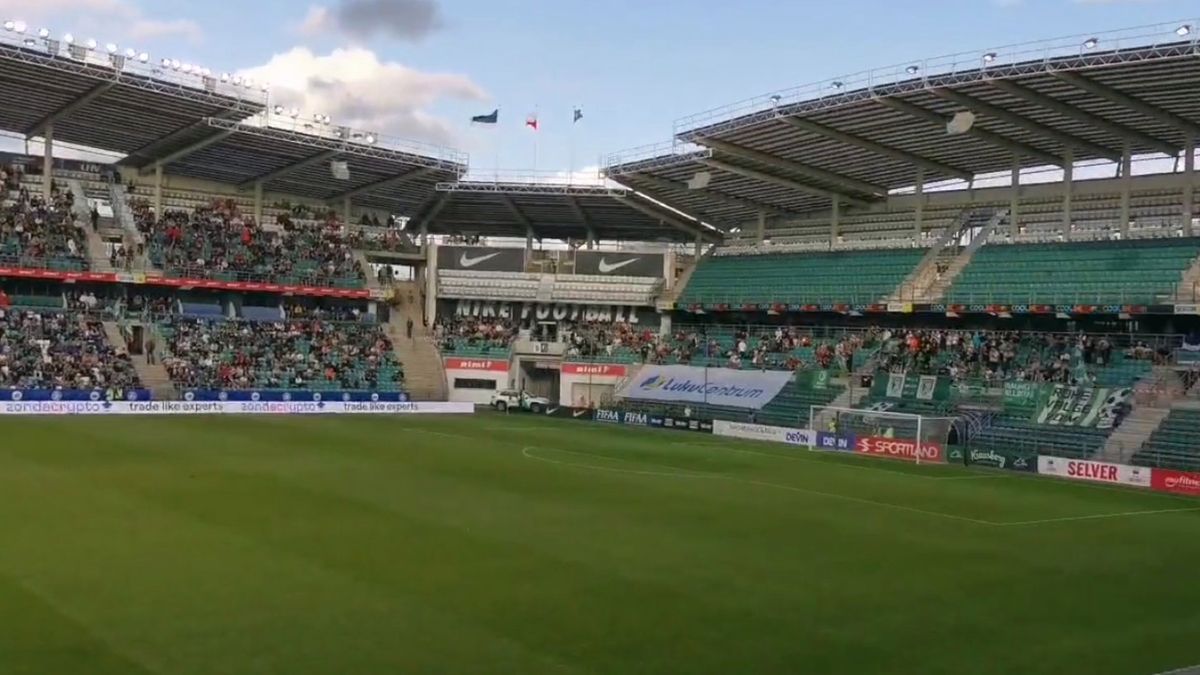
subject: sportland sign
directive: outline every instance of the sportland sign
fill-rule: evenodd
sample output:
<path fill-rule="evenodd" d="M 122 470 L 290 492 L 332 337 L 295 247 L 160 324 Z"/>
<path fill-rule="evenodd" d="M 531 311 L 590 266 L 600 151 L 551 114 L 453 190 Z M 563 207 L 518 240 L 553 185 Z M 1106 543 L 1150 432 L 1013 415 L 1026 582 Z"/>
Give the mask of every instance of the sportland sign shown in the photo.
<path fill-rule="evenodd" d="M 1200 497 L 1200 473 L 1161 469 L 1152 469 L 1151 478 L 1151 487 L 1156 491 L 1166 492 L 1195 497 Z"/>
<path fill-rule="evenodd" d="M 914 441 L 881 437 L 865 437 L 857 439 L 856 452 L 868 455 L 886 457 L 914 462 L 918 461 L 943 463 L 946 461 L 944 449 L 940 444 L 932 443 L 921 443 L 918 450 L 918 443 Z"/>

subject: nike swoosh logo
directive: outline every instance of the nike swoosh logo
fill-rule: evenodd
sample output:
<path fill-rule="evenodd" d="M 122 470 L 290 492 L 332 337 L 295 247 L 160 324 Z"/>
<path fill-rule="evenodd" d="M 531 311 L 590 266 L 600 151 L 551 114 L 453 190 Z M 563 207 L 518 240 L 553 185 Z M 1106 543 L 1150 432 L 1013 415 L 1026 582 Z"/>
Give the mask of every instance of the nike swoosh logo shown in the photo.
<path fill-rule="evenodd" d="M 581 410 L 583 411 L 575 411 L 572 413 L 573 417 L 578 418 L 588 414 L 589 411 L 585 410 Z"/>
<path fill-rule="evenodd" d="M 598 266 L 600 273 L 607 274 L 632 264 L 638 261 L 638 259 L 631 259 L 612 264 L 609 264 L 606 259 L 602 258 Z"/>
<path fill-rule="evenodd" d="M 552 415 L 558 412 L 559 408 L 556 407 L 551 409 L 547 410 L 546 414 L 548 415 Z"/>
<path fill-rule="evenodd" d="M 474 258 L 468 257 L 467 253 L 463 253 L 460 258 L 460 267 L 469 268 L 501 255 L 501 251 L 495 253 L 489 254 Z"/>

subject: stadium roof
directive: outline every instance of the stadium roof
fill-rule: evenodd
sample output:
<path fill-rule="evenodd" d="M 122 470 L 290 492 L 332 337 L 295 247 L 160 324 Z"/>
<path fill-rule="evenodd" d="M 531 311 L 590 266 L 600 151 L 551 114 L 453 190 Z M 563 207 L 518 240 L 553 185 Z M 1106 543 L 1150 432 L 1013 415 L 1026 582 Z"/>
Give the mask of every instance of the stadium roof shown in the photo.
<path fill-rule="evenodd" d="M 6 104 L 0 107 L 0 129 L 32 137 L 43 135 L 47 124 L 52 123 L 54 140 L 125 154 L 131 153 L 209 116 L 240 120 L 263 109 L 265 94 L 258 90 L 219 81 L 210 74 L 188 73 L 156 68 L 138 54 L 132 57 L 50 38 L 35 37 L 4 30 L 0 34 L 0 87 L 4 91 Z"/>
<path fill-rule="evenodd" d="M 163 141 L 152 151 L 123 161 L 149 174 L 161 162 L 170 174 L 217 181 L 249 189 L 262 180 L 264 190 L 329 202 L 339 202 L 349 196 L 356 205 L 408 214 L 433 194 L 436 182 L 458 179 L 466 169 L 466 155 L 446 148 L 408 143 L 338 127 L 309 124 L 299 130 L 266 126 L 260 118 L 242 122 L 209 117 L 185 133 Z M 346 162 L 349 179 L 337 179 L 331 173 L 331 162 Z"/>
<path fill-rule="evenodd" d="M 524 237 L 531 231 L 537 239 L 585 240 L 590 235 L 602 240 L 647 240 L 694 241 L 698 234 L 709 240 L 719 240 L 719 235 L 707 227 L 631 190 L 603 185 L 577 185 L 541 182 L 460 181 L 440 183 L 436 186 L 439 193 L 414 216 L 414 228 L 424 221 L 432 232 Z"/>
<path fill-rule="evenodd" d="M 755 219 L 761 210 L 769 216 L 787 216 L 827 210 L 835 196 L 848 208 L 882 202 L 890 191 L 914 186 L 920 168 L 927 184 L 1011 170 L 1016 160 L 1023 168 L 1099 159 L 1118 161 L 1127 145 L 1133 154 L 1179 155 L 1188 139 L 1200 137 L 1200 44 L 1196 43 L 1200 22 L 1180 22 L 1095 35 L 1081 36 L 912 63 L 831 80 L 747 101 L 679 120 L 671 145 L 638 149 L 608 157 L 605 175 L 706 221 L 729 226 Z"/>

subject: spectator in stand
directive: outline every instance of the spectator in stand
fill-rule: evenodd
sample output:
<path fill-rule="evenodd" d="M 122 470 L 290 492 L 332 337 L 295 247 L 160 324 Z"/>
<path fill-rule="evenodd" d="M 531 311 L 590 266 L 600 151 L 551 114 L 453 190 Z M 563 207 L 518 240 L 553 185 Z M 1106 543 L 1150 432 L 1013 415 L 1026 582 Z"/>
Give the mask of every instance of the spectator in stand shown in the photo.
<path fill-rule="evenodd" d="M 0 309 L 0 387 L 63 389 L 94 389 L 123 390 L 140 386 L 135 370 L 127 354 L 107 342 L 102 324 L 97 320 L 83 319 L 70 313 Z"/>

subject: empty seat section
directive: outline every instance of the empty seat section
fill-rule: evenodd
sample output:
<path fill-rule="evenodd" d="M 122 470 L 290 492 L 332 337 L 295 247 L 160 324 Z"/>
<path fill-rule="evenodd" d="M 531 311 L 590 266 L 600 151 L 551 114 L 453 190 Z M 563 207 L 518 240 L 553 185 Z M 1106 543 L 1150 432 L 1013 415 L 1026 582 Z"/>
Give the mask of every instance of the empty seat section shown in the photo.
<path fill-rule="evenodd" d="M 1173 410 L 1133 458 L 1133 464 L 1179 470 L 1200 471 L 1200 410 Z"/>

